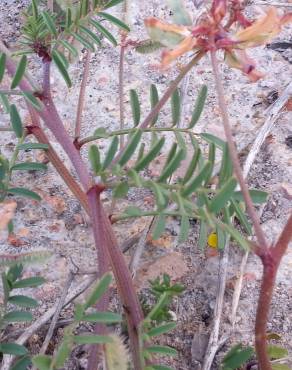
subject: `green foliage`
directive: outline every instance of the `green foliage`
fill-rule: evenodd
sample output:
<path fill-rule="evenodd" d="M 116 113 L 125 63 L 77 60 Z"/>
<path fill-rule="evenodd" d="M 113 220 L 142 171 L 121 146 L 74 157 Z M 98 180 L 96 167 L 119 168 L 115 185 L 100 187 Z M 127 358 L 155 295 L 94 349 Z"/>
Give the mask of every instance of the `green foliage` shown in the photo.
<path fill-rule="evenodd" d="M 96 305 L 97 301 L 106 293 L 112 280 L 111 275 L 110 274 L 106 274 L 98 281 L 90 294 L 83 304 L 75 304 L 75 313 L 73 323 L 66 327 L 64 331 L 64 336 L 63 340 L 54 356 L 40 355 L 34 356 L 32 360 L 33 364 L 40 370 L 54 370 L 63 368 L 72 350 L 74 345 L 95 344 L 104 344 L 111 343 L 113 340 L 110 335 L 102 336 L 104 335 L 95 335 L 89 332 L 87 332 L 80 334 L 74 334 L 81 322 L 101 323 L 106 324 L 120 323 L 122 319 L 120 315 L 110 312 L 92 312 L 92 308 Z M 90 313 L 86 312 L 90 309 Z"/>
<path fill-rule="evenodd" d="M 149 39 L 139 42 L 139 43 L 135 48 L 136 51 L 141 54 L 145 54 L 152 53 L 162 48 L 163 46 L 163 44 L 158 41 L 154 41 L 150 39 Z"/>
<path fill-rule="evenodd" d="M 138 95 L 136 91 L 132 89 L 131 91 L 130 89 L 130 98 L 132 113 L 134 124 L 134 126 L 137 126 L 140 122 L 141 113 L 139 100 Z"/>
<path fill-rule="evenodd" d="M 6 55 L 3 53 L 1 53 L 0 58 L 0 83 L 1 83 L 4 76 L 5 71 L 6 59 Z"/>
<path fill-rule="evenodd" d="M 23 128 L 21 119 L 17 109 L 15 105 L 13 103 L 10 108 L 10 119 L 13 130 L 14 131 L 17 138 L 21 138 L 23 134 Z"/>
<path fill-rule="evenodd" d="M 143 356 L 145 360 L 151 360 L 153 355 L 176 356 L 177 352 L 174 348 L 166 346 L 156 345 L 152 345 L 151 342 L 152 338 L 165 334 L 174 329 L 177 325 L 173 322 L 167 322 L 170 318 L 169 307 L 174 297 L 179 295 L 183 292 L 184 288 L 181 284 L 171 284 L 169 275 L 164 274 L 162 280 L 158 278 L 153 281 L 150 281 L 151 287 L 151 292 L 154 296 L 155 302 L 151 308 L 144 305 L 145 314 L 146 316 L 141 327 L 141 336 L 142 340 Z M 159 368 L 164 368 L 164 365 L 155 365 Z M 150 368 L 154 369 L 154 367 L 149 367 Z"/>
<path fill-rule="evenodd" d="M 185 289 L 182 285 L 177 283 L 171 285 L 171 281 L 169 275 L 164 274 L 162 278 L 159 277 L 152 281 L 149 282 L 151 286 L 150 291 L 153 295 L 155 299 L 156 303 L 150 312 L 146 315 L 146 321 L 151 320 L 157 323 L 161 323 L 166 321 L 170 319 L 171 317 L 169 313 L 169 306 L 175 296 L 179 296 Z"/>
<path fill-rule="evenodd" d="M 238 183 L 233 176 L 233 168 L 226 142 L 208 133 L 197 135 L 192 130 L 200 116 L 208 93 L 204 85 L 200 90 L 195 107 L 192 121 L 188 128 L 177 128 L 180 119 L 181 105 L 178 89 L 172 96 L 170 104 L 172 115 L 172 124 L 166 127 L 159 126 L 159 119 L 158 115 L 154 118 L 150 127 L 145 129 L 138 128 L 142 114 L 137 92 L 133 90 L 129 93 L 134 124 L 132 128 L 108 132 L 101 128 L 96 129 L 93 136 L 88 138 L 88 142 L 101 138 L 106 139 L 111 139 L 107 153 L 104 157 L 94 149 L 96 158 L 95 173 L 101 177 L 106 187 L 112 189 L 114 198 L 124 198 L 131 187 L 145 188 L 151 191 L 155 199 L 155 208 L 151 211 L 129 207 L 117 218 L 124 219 L 128 217 L 157 216 L 152 235 L 154 239 L 160 238 L 165 229 L 168 216 L 177 217 L 180 222 L 180 229 L 178 240 L 181 242 L 187 240 L 190 229 L 190 219 L 196 219 L 200 221 L 200 233 L 198 241 L 198 246 L 203 249 L 206 245 L 208 235 L 211 231 L 216 229 L 220 240 L 220 248 L 224 247 L 228 233 L 244 249 L 250 249 L 249 243 L 245 238 L 236 228 L 229 223 L 230 217 L 235 216 L 239 223 L 247 233 L 251 235 L 251 227 L 241 203 L 242 195 L 240 191 L 235 191 Z M 163 162 L 159 175 L 154 177 L 149 177 L 147 171 L 156 161 Z M 191 145 L 194 154 L 185 163 L 186 171 L 180 178 L 175 175 L 185 159 Z M 267 193 L 251 189 L 250 193 L 254 201 L 260 202 L 266 199 Z M 156 88 L 153 84 L 150 88 L 150 101 L 152 109 L 158 102 L 158 93 Z M 128 135 L 127 143 L 117 158 L 118 143 L 120 135 Z M 167 131 L 172 133 L 174 138 L 170 146 L 164 135 Z M 215 170 L 215 159 L 218 155 L 221 160 L 220 168 Z M 93 162 L 93 147 L 88 155 Z M 212 183 L 214 177 L 218 179 L 216 187 Z M 208 151 L 200 147 L 208 143 Z M 162 153 L 167 153 L 165 157 L 159 158 Z M 151 135 L 151 141 L 147 140 L 147 135 Z"/>
<path fill-rule="evenodd" d="M 171 104 L 172 118 L 172 122 L 173 126 L 175 126 L 179 123 L 181 112 L 181 104 L 179 91 L 180 90 L 176 89 L 173 94 L 171 98 Z"/>
<path fill-rule="evenodd" d="M 223 360 L 223 370 L 234 370 L 239 368 L 249 360 L 254 354 L 254 349 L 251 347 L 245 347 L 240 344 L 235 346 L 234 346 L 225 356 Z"/>
<path fill-rule="evenodd" d="M 35 53 L 46 62 L 53 61 L 59 71 L 64 79 L 68 87 L 72 86 L 71 80 L 68 70 L 69 66 L 69 62 L 77 58 L 81 48 L 83 47 L 94 52 L 96 47 L 102 46 L 101 37 L 107 38 L 115 47 L 117 44 L 117 39 L 107 29 L 103 23 L 110 23 L 118 28 L 128 32 L 130 31 L 129 27 L 122 21 L 110 14 L 104 11 L 120 3 L 122 1 L 112 1 L 108 2 L 95 0 L 92 7 L 89 1 L 85 0 L 74 2 L 70 2 L 58 0 L 53 13 L 45 10 L 40 12 L 40 6 L 38 1 L 33 0 L 28 10 L 25 14 L 25 23 L 22 29 L 22 37 L 20 41 L 22 48 L 17 54 L 23 54 L 12 83 L 11 88 L 15 88 L 19 83 L 25 72 L 27 62 L 26 55 Z M 1 55 L 0 64 L 0 78 L 2 72 L 5 67 L 5 56 Z"/>
<path fill-rule="evenodd" d="M 28 279 L 22 279 L 23 269 L 23 265 L 18 263 L 21 258 L 21 254 L 18 260 L 10 261 L 12 265 L 10 268 L 2 273 L 2 285 L 4 294 L 3 301 L 0 308 L 0 329 L 3 330 L 9 325 L 16 323 L 21 323 L 33 321 L 33 316 L 28 310 L 37 306 L 38 302 L 34 299 L 26 295 L 13 295 L 13 290 L 29 287 L 34 287 L 43 284 L 44 280 L 40 277 L 32 277 Z M 28 351 L 24 346 L 11 342 L 1 342 L 0 347 L 0 354 L 10 354 L 18 357 L 17 361 L 14 365 L 12 369 L 16 370 L 25 369 L 30 362 Z M 0 266 L 6 263 L 0 258 Z"/>
<path fill-rule="evenodd" d="M 11 83 L 11 89 L 15 89 L 18 86 L 22 79 L 24 75 L 26 69 L 27 63 L 27 57 L 24 55 L 23 55 L 20 60 L 17 66 L 16 71 Z"/>
<path fill-rule="evenodd" d="M 273 345 L 269 345 L 268 350 L 268 354 L 271 360 L 276 360 L 284 358 L 287 356 L 288 356 L 288 350 L 282 347 Z"/>

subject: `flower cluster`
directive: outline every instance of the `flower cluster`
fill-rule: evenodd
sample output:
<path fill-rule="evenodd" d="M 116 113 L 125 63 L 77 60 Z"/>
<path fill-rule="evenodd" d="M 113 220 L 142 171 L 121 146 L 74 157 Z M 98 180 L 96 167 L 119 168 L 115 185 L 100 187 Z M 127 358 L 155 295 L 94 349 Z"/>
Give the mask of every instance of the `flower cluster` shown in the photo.
<path fill-rule="evenodd" d="M 269 8 L 265 16 L 253 22 L 249 21 L 244 14 L 244 6 L 240 0 L 213 0 L 212 6 L 208 13 L 205 14 L 197 25 L 183 24 L 170 24 L 159 20 L 155 18 L 149 18 L 145 20 L 145 24 L 151 39 L 159 42 L 168 49 L 162 53 L 162 67 L 166 67 L 173 61 L 182 55 L 190 51 L 202 51 L 207 53 L 209 51 L 223 50 L 225 55 L 225 61 L 230 67 L 239 69 L 248 76 L 251 81 L 256 81 L 262 77 L 262 73 L 256 70 L 255 62 L 246 54 L 246 49 L 255 47 L 266 44 L 281 31 L 281 27 L 292 20 L 292 12 L 280 17 L 274 7 Z M 240 30 L 234 34 L 233 30 L 234 26 L 239 26 Z"/>

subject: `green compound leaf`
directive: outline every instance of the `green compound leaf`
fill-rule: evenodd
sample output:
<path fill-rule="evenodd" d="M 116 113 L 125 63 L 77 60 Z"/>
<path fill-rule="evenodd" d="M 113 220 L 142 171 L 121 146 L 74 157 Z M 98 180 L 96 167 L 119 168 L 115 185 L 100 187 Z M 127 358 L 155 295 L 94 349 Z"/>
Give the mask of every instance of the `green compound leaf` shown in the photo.
<path fill-rule="evenodd" d="M 3 320 L 7 322 L 28 322 L 33 320 L 32 314 L 30 312 L 22 311 L 12 311 L 3 316 Z"/>
<path fill-rule="evenodd" d="M 181 112 L 181 103 L 180 94 L 178 89 L 176 89 L 172 95 L 171 98 L 171 103 L 172 121 L 172 125 L 175 126 L 179 123 Z"/>
<path fill-rule="evenodd" d="M 100 153 L 98 147 L 95 145 L 91 145 L 90 149 L 89 150 L 89 158 L 91 165 L 93 171 L 96 176 L 101 170 L 102 166 L 101 167 Z"/>
<path fill-rule="evenodd" d="M 162 214 L 158 217 L 158 218 L 155 225 L 152 235 L 153 240 L 156 240 L 160 238 L 160 237 L 163 233 L 165 229 L 166 223 L 166 216 Z"/>
<path fill-rule="evenodd" d="M 207 86 L 205 85 L 203 85 L 200 90 L 196 101 L 194 110 L 192 116 L 191 121 L 188 128 L 191 129 L 196 125 L 199 120 L 201 115 L 204 108 L 205 103 L 207 96 Z"/>
<path fill-rule="evenodd" d="M 99 12 L 98 15 L 109 21 L 118 27 L 128 32 L 130 32 L 130 28 L 123 22 L 119 19 L 110 14 L 103 12 Z"/>
<path fill-rule="evenodd" d="M 201 250 L 204 250 L 206 246 L 208 237 L 208 224 L 206 222 L 202 221 L 201 220 L 199 234 L 198 245 Z"/>
<path fill-rule="evenodd" d="M 13 103 L 10 107 L 10 119 L 13 130 L 14 131 L 17 138 L 21 138 L 23 135 L 23 127 L 21 119 L 17 109 L 15 105 Z"/>
<path fill-rule="evenodd" d="M 267 201 L 268 193 L 260 190 L 254 189 L 250 189 L 249 192 L 253 202 L 257 204 L 265 203 Z M 236 200 L 240 201 L 244 201 L 244 199 L 243 195 L 241 191 L 237 191 L 233 194 L 233 198 Z"/>
<path fill-rule="evenodd" d="M 60 40 L 59 43 L 71 53 L 73 57 L 77 58 L 78 56 L 78 52 L 76 48 L 68 42 L 65 40 Z"/>
<path fill-rule="evenodd" d="M 134 153 L 141 139 L 142 135 L 142 130 L 139 129 L 138 128 L 132 136 L 129 143 L 123 152 L 120 158 L 118 163 L 121 167 L 125 165 L 132 156 Z"/>
<path fill-rule="evenodd" d="M 13 89 L 17 87 L 21 81 L 25 73 L 26 68 L 27 64 L 27 59 L 26 55 L 23 55 L 20 60 L 17 66 L 15 74 L 11 83 L 11 89 Z"/>
<path fill-rule="evenodd" d="M 154 41 L 150 39 L 148 39 L 146 40 L 140 41 L 138 45 L 135 48 L 136 52 L 140 53 L 141 54 L 149 54 L 155 52 L 155 51 L 160 49 L 163 48 L 163 44 L 162 44 L 158 41 Z"/>
<path fill-rule="evenodd" d="M 139 100 L 137 92 L 133 89 L 131 89 L 130 92 L 130 99 L 132 114 L 133 119 L 135 128 L 140 122 L 141 114 L 141 113 Z"/>
<path fill-rule="evenodd" d="M 173 356 L 177 356 L 178 352 L 174 349 L 170 347 L 166 346 L 154 345 L 146 348 L 146 351 L 149 353 L 155 353 L 165 355 Z"/>
<path fill-rule="evenodd" d="M 144 169 L 156 158 L 163 146 L 165 142 L 165 138 L 163 137 L 162 137 L 150 148 L 149 152 L 145 155 L 135 164 L 134 169 L 138 172 Z"/>
<path fill-rule="evenodd" d="M 70 77 L 68 73 L 65 64 L 64 66 L 64 61 L 57 50 L 53 50 L 52 54 L 52 58 L 60 73 L 64 79 L 66 83 L 69 88 L 73 85 L 72 84 Z"/>
<path fill-rule="evenodd" d="M 29 308 L 34 308 L 38 306 L 38 302 L 35 300 L 33 298 L 22 295 L 15 295 L 8 298 L 9 303 L 22 307 Z"/>
<path fill-rule="evenodd" d="M 47 355 L 36 355 L 38 356 L 34 356 L 32 360 L 33 364 L 38 368 L 36 369 L 43 370 L 50 370 L 51 368 L 52 361 L 52 357 Z"/>
<path fill-rule="evenodd" d="M 199 173 L 199 174 L 189 180 L 185 185 L 184 189 L 182 190 L 182 194 L 184 197 L 188 196 L 197 190 L 197 188 L 201 186 L 201 185 L 206 179 L 206 178 L 212 167 L 212 166 L 211 162 L 207 161 Z"/>
<path fill-rule="evenodd" d="M 10 194 L 21 196 L 32 199 L 38 201 L 42 200 L 41 199 L 41 197 L 36 193 L 28 189 L 24 188 L 11 188 L 6 191 Z"/>
<path fill-rule="evenodd" d="M 1 343 L 0 346 L 0 353 L 13 355 L 20 356 L 25 355 L 29 352 L 28 351 L 24 346 L 16 344 L 17 343 Z"/>
<path fill-rule="evenodd" d="M 110 312 L 95 312 L 97 313 L 93 313 L 85 315 L 84 315 L 81 321 L 89 322 L 93 322 L 108 323 L 106 324 L 113 323 L 117 323 L 122 321 L 122 317 L 120 315 Z"/>
<path fill-rule="evenodd" d="M 156 85 L 152 84 L 151 83 L 150 92 L 150 96 L 151 110 L 153 110 L 155 106 L 156 106 L 159 101 L 159 96 L 158 91 Z M 157 114 L 152 121 L 150 125 L 150 126 L 154 126 L 158 119 L 158 114 Z"/>
<path fill-rule="evenodd" d="M 0 83 L 1 83 L 4 76 L 6 63 L 6 54 L 2 53 L 0 56 Z"/>
<path fill-rule="evenodd" d="M 9 101 L 6 95 L 2 93 L 0 93 L 0 102 L 2 105 L 5 113 L 9 113 L 10 111 L 10 106 Z"/>
<path fill-rule="evenodd" d="M 109 166 L 114 158 L 117 151 L 118 150 L 119 140 L 117 136 L 115 136 L 112 140 L 111 144 L 110 145 L 108 151 L 106 155 L 103 163 L 102 168 L 104 170 Z"/>
<path fill-rule="evenodd" d="M 207 133 L 203 133 L 199 135 L 203 138 L 203 139 L 209 143 L 213 143 L 216 147 L 222 150 L 223 150 L 226 143 L 224 141 L 217 137 L 211 134 Z"/>
<path fill-rule="evenodd" d="M 22 357 L 18 360 L 12 365 L 11 370 L 27 370 L 29 365 L 31 364 L 31 360 L 29 356 L 26 356 Z"/>
<path fill-rule="evenodd" d="M 17 145 L 17 149 L 20 150 L 39 150 L 37 149 L 45 150 L 49 149 L 49 145 L 48 144 L 38 143 L 23 143 L 25 144 L 21 144 Z"/>
<path fill-rule="evenodd" d="M 36 110 L 40 111 L 42 108 L 42 106 L 40 102 L 32 93 L 28 92 L 22 92 L 22 94 L 28 103 L 30 103 Z"/>
<path fill-rule="evenodd" d="M 106 38 L 115 46 L 117 46 L 117 42 L 114 36 L 105 28 L 97 21 L 93 19 L 90 19 L 90 23 Z"/>
<path fill-rule="evenodd" d="M 183 242 L 187 240 L 189 232 L 190 226 L 189 217 L 185 215 L 183 217 L 182 215 L 180 228 L 179 239 L 178 237 L 179 242 Z"/>
<path fill-rule="evenodd" d="M 284 358 L 288 356 L 288 350 L 285 348 L 278 346 L 273 345 L 269 345 L 268 348 L 268 354 L 271 360 L 276 360 Z"/>
<path fill-rule="evenodd" d="M 102 296 L 107 290 L 109 287 L 112 280 L 112 276 L 109 274 L 105 274 L 100 280 L 92 291 L 89 297 L 86 301 L 84 305 L 84 309 L 86 309 L 94 305 Z"/>
<path fill-rule="evenodd" d="M 240 344 L 231 349 L 224 358 L 223 361 L 223 370 L 234 370 L 239 368 L 244 364 L 252 357 L 254 353 L 254 349 L 251 347 L 244 347 Z"/>
<path fill-rule="evenodd" d="M 30 277 L 32 278 L 28 278 L 16 281 L 13 285 L 13 289 L 18 289 L 22 288 L 35 287 L 42 285 L 46 280 L 42 277 Z"/>
<path fill-rule="evenodd" d="M 231 198 L 235 190 L 237 184 L 237 180 L 233 177 L 226 182 L 218 192 L 215 197 L 211 200 L 210 204 L 209 209 L 210 212 L 215 213 L 219 212 L 226 204 Z"/>
<path fill-rule="evenodd" d="M 113 196 L 115 198 L 124 198 L 127 194 L 129 190 L 129 186 L 128 186 L 127 182 L 123 181 L 114 189 Z"/>
<path fill-rule="evenodd" d="M 199 162 L 199 159 L 201 155 L 201 151 L 199 147 L 197 148 L 196 148 L 192 158 L 186 172 L 184 177 L 182 183 L 185 184 L 190 180 L 194 173 L 196 169 Z"/>
<path fill-rule="evenodd" d="M 151 337 L 153 337 L 161 335 L 167 333 L 172 330 L 176 327 L 176 323 L 172 322 L 171 322 L 160 326 L 152 328 L 148 331 L 147 335 Z"/>
<path fill-rule="evenodd" d="M 57 32 L 56 25 L 55 27 L 55 22 L 53 18 L 47 11 L 43 11 L 41 14 L 42 17 L 47 27 L 47 28 L 52 35 L 53 35 L 56 39 L 58 34 Z"/>
<path fill-rule="evenodd" d="M 28 170 L 26 171 L 35 170 L 46 170 L 47 168 L 48 167 L 44 164 L 36 162 L 24 162 L 15 165 L 11 167 L 11 170 Z"/>
<path fill-rule="evenodd" d="M 90 38 L 93 42 L 99 46 L 102 46 L 101 41 L 98 36 L 93 33 L 89 28 L 83 26 L 79 26 L 80 30 Z"/>
<path fill-rule="evenodd" d="M 167 178 L 173 174 L 179 166 L 181 162 L 185 157 L 186 153 L 184 149 L 180 149 L 169 162 L 166 162 L 166 164 L 164 168 L 160 177 L 158 178 L 158 182 L 163 182 L 167 180 Z"/>
<path fill-rule="evenodd" d="M 107 9 L 115 6 L 119 4 L 125 0 L 112 0 L 108 2 L 104 7 L 104 9 Z"/>

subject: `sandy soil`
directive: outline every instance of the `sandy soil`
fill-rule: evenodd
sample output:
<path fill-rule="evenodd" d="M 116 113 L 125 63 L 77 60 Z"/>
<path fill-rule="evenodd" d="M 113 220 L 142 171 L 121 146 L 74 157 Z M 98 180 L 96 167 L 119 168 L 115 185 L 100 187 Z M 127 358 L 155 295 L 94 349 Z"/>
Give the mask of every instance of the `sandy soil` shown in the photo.
<path fill-rule="evenodd" d="M 1 251 L 12 253 L 42 249 L 53 251 L 53 257 L 43 266 L 30 268 L 27 274 L 37 273 L 47 277 L 47 283 L 35 293 L 41 302 L 40 315 L 53 304 L 59 296 L 73 261 L 82 269 L 95 267 L 95 254 L 90 226 L 84 212 L 50 164 L 47 172 L 28 175 L 19 174 L 14 177 L 15 186 L 24 185 L 44 196 L 40 204 L 18 198 L 15 220 L 15 235 L 23 243 L 16 247 L 6 240 L 2 240 Z M 183 262 L 176 267 L 176 261 L 173 262 L 172 277 L 182 282 L 187 287 L 184 293 L 171 308 L 177 316 L 178 328 L 165 338 L 165 342 L 175 347 L 179 352 L 179 358 L 171 363 L 176 370 L 198 369 L 196 342 L 198 334 L 207 335 L 211 329 L 218 277 L 219 256 L 210 256 L 210 251 L 200 252 L 197 247 L 198 226 L 194 223 L 188 242 L 177 244 L 178 223 L 171 219 L 164 241 L 159 246 L 147 245 L 142 263 L 148 263 L 177 252 Z M 266 48 L 258 48 L 251 53 L 267 76 L 258 83 L 250 84 L 244 76 L 223 66 L 224 84 L 227 99 L 230 104 L 229 112 L 232 120 L 234 136 L 244 156 L 265 121 L 267 104 L 265 97 L 275 90 L 280 94 L 289 82 L 292 68 L 288 60 L 277 51 Z M 292 134 L 291 112 L 283 112 L 257 157 L 248 179 L 251 186 L 269 191 L 269 199 L 263 210 L 262 217 L 263 228 L 270 241 L 274 242 L 292 208 L 291 184 L 292 180 L 292 148 L 286 144 L 285 139 Z M 119 50 L 111 47 L 105 42 L 103 47 L 96 52 L 91 63 L 91 71 L 87 92 L 87 101 L 83 119 L 83 136 L 90 134 L 98 127 L 113 129 L 119 127 L 118 94 L 117 76 Z M 240 342 L 252 345 L 254 317 L 261 273 L 261 263 L 255 256 L 249 256 L 247 264 L 235 328 L 232 330 L 229 322 L 234 286 L 243 254 L 236 245 L 231 247 L 221 333 L 228 335 L 228 340 L 219 352 L 219 359 L 231 345 Z M 159 61 L 159 53 L 146 57 L 129 50 L 126 57 L 125 72 L 125 92 L 134 87 L 140 93 L 144 115 L 149 111 L 148 97 L 150 84 L 155 82 L 160 92 L 164 91 L 169 82 L 178 72 L 174 70 L 161 73 L 152 66 Z M 284 259 L 279 272 L 269 325 L 269 331 L 282 335 L 281 343 L 292 353 L 291 333 L 292 329 L 292 251 L 290 247 Z M 217 108 L 210 63 L 205 58 L 191 74 L 185 101 L 185 122 L 189 119 L 198 88 L 204 83 L 208 85 L 209 93 L 206 108 L 197 130 L 223 135 Z M 54 73 L 52 84 L 54 98 L 68 130 L 73 131 L 77 98 L 81 77 L 82 59 L 70 68 L 76 86 L 68 91 L 58 73 Z M 169 18 L 169 11 L 160 0 L 134 1 L 130 11 L 133 39 L 140 39 L 146 36 L 142 19 L 148 16 Z M 13 47 L 18 36 L 23 6 L 26 1 L 8 0 L 0 3 L 1 36 Z M 116 231 L 121 242 L 127 237 L 143 230 L 144 221 L 117 224 Z M 14 139 L 12 134 L 0 134 L 0 148 L 7 154 L 12 152 Z M 83 352 L 78 351 L 67 369 L 83 369 L 86 363 Z M 145 194 L 131 192 L 123 204 L 143 202 Z M 265 7 L 255 6 L 251 0 L 247 12 L 253 16 L 262 12 Z M 291 29 L 287 28 L 277 39 L 288 41 L 291 37 Z M 53 143 L 70 169 L 70 162 L 52 137 Z M 170 115 L 169 108 L 164 108 L 161 122 L 167 122 Z M 0 124 L 5 126 L 8 117 L 0 109 Z M 31 65 L 33 74 L 38 75 L 38 61 Z M 188 5 L 195 17 L 197 12 L 191 0 Z M 212 369 L 219 369 L 219 363 L 217 358 Z M 126 112 L 130 111 L 129 102 L 126 98 Z M 31 158 L 37 154 L 27 152 L 26 157 Z M 61 316 L 66 318 L 70 312 L 64 311 Z M 146 272 L 144 282 L 149 277 Z"/>

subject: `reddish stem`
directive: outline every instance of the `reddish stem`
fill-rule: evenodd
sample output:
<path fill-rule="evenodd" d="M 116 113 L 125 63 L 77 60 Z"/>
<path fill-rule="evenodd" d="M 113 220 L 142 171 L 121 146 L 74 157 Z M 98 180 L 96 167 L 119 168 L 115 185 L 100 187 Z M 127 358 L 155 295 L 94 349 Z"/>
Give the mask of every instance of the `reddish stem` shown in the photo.
<path fill-rule="evenodd" d="M 266 330 L 267 332 L 267 324 L 269 316 L 269 312 L 272 299 L 276 276 L 277 272 L 277 268 L 271 254 L 267 254 L 261 258 L 263 265 L 263 271 L 262 282 L 260 291 L 260 295 L 258 301 L 255 329 L 255 344 L 257 356 L 259 363 L 259 370 L 272 370 L 269 357 L 267 351 L 268 344 L 267 339 Z"/>
<path fill-rule="evenodd" d="M 129 269 L 125 266 L 124 257 L 114 234 L 112 226 L 100 200 L 100 192 L 96 191 L 96 187 L 92 187 L 88 192 L 88 199 L 93 221 L 93 225 L 95 240 L 97 247 L 99 248 L 106 244 L 111 262 L 111 266 L 115 277 L 117 286 L 128 324 L 128 331 L 130 339 L 130 344 L 132 351 L 134 366 L 134 370 L 142 370 L 140 359 L 140 353 L 138 331 L 140 324 L 143 319 L 143 316 L 140 304 L 137 297 Z"/>
<path fill-rule="evenodd" d="M 43 85 L 42 83 L 43 90 L 43 94 L 45 98 L 51 98 L 51 94 L 50 75 L 50 70 L 51 62 L 49 61 L 47 61 L 43 63 Z"/>
<path fill-rule="evenodd" d="M 41 127 L 35 125 L 27 127 L 29 133 L 33 134 L 37 140 L 41 143 L 47 144 L 49 148 L 46 151 L 46 155 L 59 174 L 73 194 L 77 198 L 84 209 L 88 215 L 89 209 L 87 199 L 85 194 L 79 185 L 64 165 L 62 161 L 54 149 L 51 145 L 46 135 Z"/>
<path fill-rule="evenodd" d="M 260 368 L 260 370 L 272 370 L 272 368 L 269 357 L 267 353 L 268 342 L 267 341 L 267 325 L 272 298 L 278 269 L 282 258 L 286 252 L 289 244 L 292 238 L 292 214 L 291 214 L 275 246 L 270 248 L 268 252 L 260 256 L 264 268 L 260 293 L 257 310 L 255 330 L 255 340 L 256 350 Z"/>
<path fill-rule="evenodd" d="M 99 195 L 96 191 L 96 186 L 92 187 L 91 178 L 78 150 L 76 149 L 59 116 L 51 97 L 44 98 L 44 106 L 42 111 L 36 112 L 42 119 L 46 125 L 52 132 L 70 159 L 78 175 L 80 181 L 85 191 L 87 191 L 89 207 L 92 220 L 97 252 L 102 261 L 98 261 L 101 272 L 108 265 L 107 258 L 110 257 L 110 263 L 113 271 L 127 319 L 128 323 L 128 328 L 135 370 L 141 370 L 140 352 L 139 345 L 138 329 L 143 317 L 141 309 L 133 284 L 131 275 L 123 255 L 116 240 L 112 226 L 106 213 L 103 208 Z M 16 66 L 9 56 L 6 61 L 6 65 L 7 69 L 12 76 L 15 72 Z M 23 79 L 20 83 L 20 87 L 22 91 L 26 91 L 33 92 L 27 80 Z"/>

